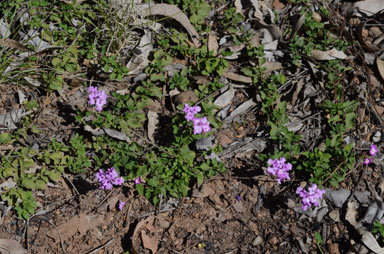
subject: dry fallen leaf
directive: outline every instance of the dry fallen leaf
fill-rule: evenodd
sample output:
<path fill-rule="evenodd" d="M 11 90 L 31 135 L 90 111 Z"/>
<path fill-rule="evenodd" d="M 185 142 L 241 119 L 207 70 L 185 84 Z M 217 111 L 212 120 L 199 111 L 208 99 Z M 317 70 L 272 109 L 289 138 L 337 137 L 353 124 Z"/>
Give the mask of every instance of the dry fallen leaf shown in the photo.
<path fill-rule="evenodd" d="M 252 79 L 251 77 L 243 76 L 245 75 L 240 75 L 236 73 L 228 71 L 225 71 L 223 74 L 224 77 L 228 79 L 240 82 L 247 83 L 252 83 Z"/>
<path fill-rule="evenodd" d="M 347 56 L 345 53 L 334 48 L 333 49 L 325 51 L 317 50 L 312 50 L 312 54 L 310 57 L 316 60 L 322 61 L 324 60 L 343 59 L 347 58 Z"/>
<path fill-rule="evenodd" d="M 17 41 L 10 39 L 0 39 L 0 46 L 10 48 L 17 49 L 28 52 L 32 52 L 34 51 L 24 46 L 20 43 Z"/>
<path fill-rule="evenodd" d="M 218 97 L 216 99 L 214 102 L 214 104 L 220 108 L 224 108 L 225 107 L 231 103 L 233 99 L 235 94 L 235 90 L 234 90 L 232 85 L 229 85 L 229 87 L 227 91 L 226 91 Z"/>
<path fill-rule="evenodd" d="M 3 254 L 28 254 L 28 251 L 22 247 L 20 243 L 15 240 L 9 239 L 0 239 L 0 252 Z"/>
<path fill-rule="evenodd" d="M 205 183 L 207 184 L 203 184 L 200 189 L 194 189 L 192 192 L 192 196 L 198 198 L 202 198 L 207 197 L 211 195 L 216 193 L 215 188 L 215 184 L 213 183 Z"/>
<path fill-rule="evenodd" d="M 138 47 L 134 50 L 134 55 L 129 62 L 128 61 L 127 67 L 129 70 L 128 75 L 134 74 L 139 74 L 144 68 L 148 66 L 149 62 L 148 57 L 152 50 L 153 50 L 152 37 L 152 31 L 148 29 L 146 29 L 145 31 L 144 29 L 144 34 L 140 40 Z"/>
<path fill-rule="evenodd" d="M 200 37 L 196 30 L 190 22 L 187 16 L 177 7 L 173 5 L 167 4 L 155 4 L 149 8 L 145 14 L 145 16 L 159 15 L 164 16 L 170 17 L 174 19 L 184 26 L 184 27 L 190 35 L 195 47 L 199 48 L 201 45 L 200 41 Z"/>
<path fill-rule="evenodd" d="M 89 125 L 85 125 L 84 128 L 84 130 L 89 132 L 93 135 L 95 136 L 99 136 L 107 134 L 109 136 L 120 140 L 125 141 L 129 143 L 131 142 L 130 138 L 124 133 L 120 132 L 119 131 L 107 128 L 100 128 L 94 129 L 90 126 Z"/>
<path fill-rule="evenodd" d="M 213 51 L 213 56 L 216 56 L 217 55 L 219 46 L 216 35 L 215 35 L 211 32 L 210 34 L 209 32 L 208 41 L 208 49 L 209 51 Z"/>
<path fill-rule="evenodd" d="M 50 237 L 54 239 L 59 239 L 58 234 L 59 231 L 62 240 L 65 241 L 73 236 L 79 232 L 81 236 L 85 234 L 88 230 L 94 229 L 105 222 L 105 217 L 100 215 L 87 215 L 83 213 L 78 216 L 76 216 L 72 217 L 69 221 L 57 227 L 57 231 L 55 228 L 50 230 L 47 234 Z"/>
<path fill-rule="evenodd" d="M 384 254 L 384 248 L 380 247 L 380 246 L 375 238 L 370 232 L 366 231 L 365 231 L 362 236 L 362 237 L 361 241 L 363 242 L 365 246 L 375 253 L 378 254 Z"/>
<path fill-rule="evenodd" d="M 155 133 L 156 126 L 159 122 L 158 117 L 158 113 L 157 113 L 153 111 L 148 111 L 147 118 L 148 116 L 147 134 L 150 141 L 154 144 L 155 144 L 154 135 L 154 131 Z"/>
<path fill-rule="evenodd" d="M 236 116 L 243 114 L 248 111 L 248 110 L 256 105 L 256 103 L 251 99 L 247 101 L 246 101 L 240 105 L 232 112 L 231 113 L 228 117 L 224 119 L 224 122 L 227 123 L 231 122 Z"/>
<path fill-rule="evenodd" d="M 273 61 L 269 61 L 265 63 L 260 67 L 262 67 L 266 68 L 264 72 L 264 73 L 268 73 L 282 69 L 283 69 L 282 63 Z"/>
<path fill-rule="evenodd" d="M 382 0 L 366 0 L 362 1 L 359 1 L 354 3 L 353 6 L 355 8 L 359 8 L 360 11 L 362 11 L 368 15 L 372 15 L 375 14 L 384 9 L 384 1 Z"/>
<path fill-rule="evenodd" d="M 0 114 L 0 126 L 4 126 L 6 128 L 11 129 L 15 129 L 17 128 L 16 123 L 18 123 L 23 116 L 28 114 L 28 112 L 25 112 L 25 110 L 21 108 L 22 109 L 14 109 L 9 112 L 10 113 L 4 114 Z"/>

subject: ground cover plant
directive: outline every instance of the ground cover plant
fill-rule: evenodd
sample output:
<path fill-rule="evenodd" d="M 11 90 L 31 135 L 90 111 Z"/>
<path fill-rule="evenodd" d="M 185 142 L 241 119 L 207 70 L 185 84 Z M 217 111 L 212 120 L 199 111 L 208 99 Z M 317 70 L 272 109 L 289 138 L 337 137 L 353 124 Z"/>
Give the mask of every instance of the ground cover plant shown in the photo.
<path fill-rule="evenodd" d="M 339 253 L 381 250 L 382 229 L 382 157 L 383 74 L 383 61 L 372 45 L 380 44 L 381 28 L 373 25 L 382 20 L 381 14 L 370 15 L 372 24 L 366 24 L 359 11 L 345 12 L 347 6 L 337 1 L 326 3 L 318 1 L 210 1 L 168 0 L 158 4 L 135 1 L 120 2 L 100 0 L 84 1 L 5 0 L 0 3 L 0 195 L 1 223 L 10 227 L 0 238 L 0 247 L 11 250 L 1 239 L 16 239 L 33 253 L 50 252 L 89 253 L 114 251 L 125 253 Z M 115 236 L 107 240 L 103 235 Z"/>

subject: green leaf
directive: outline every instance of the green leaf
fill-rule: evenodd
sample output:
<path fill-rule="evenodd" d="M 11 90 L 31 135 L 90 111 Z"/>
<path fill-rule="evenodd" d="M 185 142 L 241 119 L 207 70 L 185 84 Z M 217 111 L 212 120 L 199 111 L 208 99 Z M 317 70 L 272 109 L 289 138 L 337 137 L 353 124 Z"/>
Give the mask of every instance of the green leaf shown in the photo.
<path fill-rule="evenodd" d="M 177 188 L 179 192 L 183 195 L 187 195 L 188 192 L 190 188 L 186 185 L 182 183 L 178 185 Z"/>
<path fill-rule="evenodd" d="M 27 179 L 23 179 L 22 182 L 23 187 L 24 187 L 31 190 L 35 188 L 35 182 L 33 180 L 26 178 Z M 23 194 L 22 192 L 21 194 Z"/>
<path fill-rule="evenodd" d="M 12 139 L 9 133 L 3 132 L 5 133 L 0 134 L 0 144 L 3 144 L 1 145 L 9 143 Z"/>
<path fill-rule="evenodd" d="M 52 64 L 54 67 L 59 66 L 59 65 L 62 61 L 62 59 L 55 57 L 57 58 L 53 58 L 52 60 Z"/>
<path fill-rule="evenodd" d="M 144 185 L 142 184 L 136 184 L 135 187 L 138 192 L 140 195 L 144 195 Z"/>
<path fill-rule="evenodd" d="M 61 174 L 55 171 L 47 171 L 46 170 L 45 175 L 48 176 L 51 181 L 55 182 L 60 178 Z"/>
<path fill-rule="evenodd" d="M 180 150 L 180 156 L 182 156 L 182 158 L 186 159 L 188 162 L 193 163 L 193 161 L 196 155 L 195 156 L 195 152 L 190 150 L 188 146 L 189 145 L 183 145 Z"/>
<path fill-rule="evenodd" d="M 316 231 L 315 234 L 316 244 L 321 245 L 323 244 L 323 241 L 321 236 L 319 232 Z"/>
<path fill-rule="evenodd" d="M 46 183 L 42 180 L 37 180 L 35 183 L 35 188 L 39 190 L 44 190 L 46 187 Z"/>
<path fill-rule="evenodd" d="M 349 129 L 354 127 L 355 125 L 355 120 L 356 116 L 355 113 L 347 113 L 345 117 L 345 125 L 346 129 Z"/>
<path fill-rule="evenodd" d="M 35 164 L 34 160 L 30 158 L 26 158 L 22 160 L 20 160 L 20 164 L 22 169 L 27 169 L 33 167 Z"/>

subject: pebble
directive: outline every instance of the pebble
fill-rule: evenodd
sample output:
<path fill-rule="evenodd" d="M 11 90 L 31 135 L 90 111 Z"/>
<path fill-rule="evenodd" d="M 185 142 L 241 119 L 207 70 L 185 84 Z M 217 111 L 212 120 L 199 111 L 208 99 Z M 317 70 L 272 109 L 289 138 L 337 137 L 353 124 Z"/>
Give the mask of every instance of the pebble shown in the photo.
<path fill-rule="evenodd" d="M 262 237 L 259 235 L 253 240 L 252 245 L 255 246 L 261 245 L 264 241 Z"/>

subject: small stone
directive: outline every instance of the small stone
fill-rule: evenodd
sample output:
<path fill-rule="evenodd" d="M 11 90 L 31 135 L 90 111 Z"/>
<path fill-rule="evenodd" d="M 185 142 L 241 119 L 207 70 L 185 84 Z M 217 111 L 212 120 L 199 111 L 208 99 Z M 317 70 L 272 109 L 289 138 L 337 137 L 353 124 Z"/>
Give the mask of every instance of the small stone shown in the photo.
<path fill-rule="evenodd" d="M 332 220 L 336 222 L 340 222 L 340 219 L 339 210 L 335 210 L 331 211 L 328 215 Z"/>
<path fill-rule="evenodd" d="M 261 245 L 264 241 L 262 237 L 259 235 L 253 240 L 252 245 L 255 246 Z"/>
<path fill-rule="evenodd" d="M 158 222 L 159 227 L 164 228 L 162 229 L 166 229 L 169 228 L 170 224 L 170 222 L 164 219 L 159 219 Z"/>
<path fill-rule="evenodd" d="M 177 105 L 186 103 L 190 102 L 194 103 L 198 101 L 198 98 L 193 91 L 189 90 L 188 91 L 182 92 L 174 96 L 174 101 Z"/>

